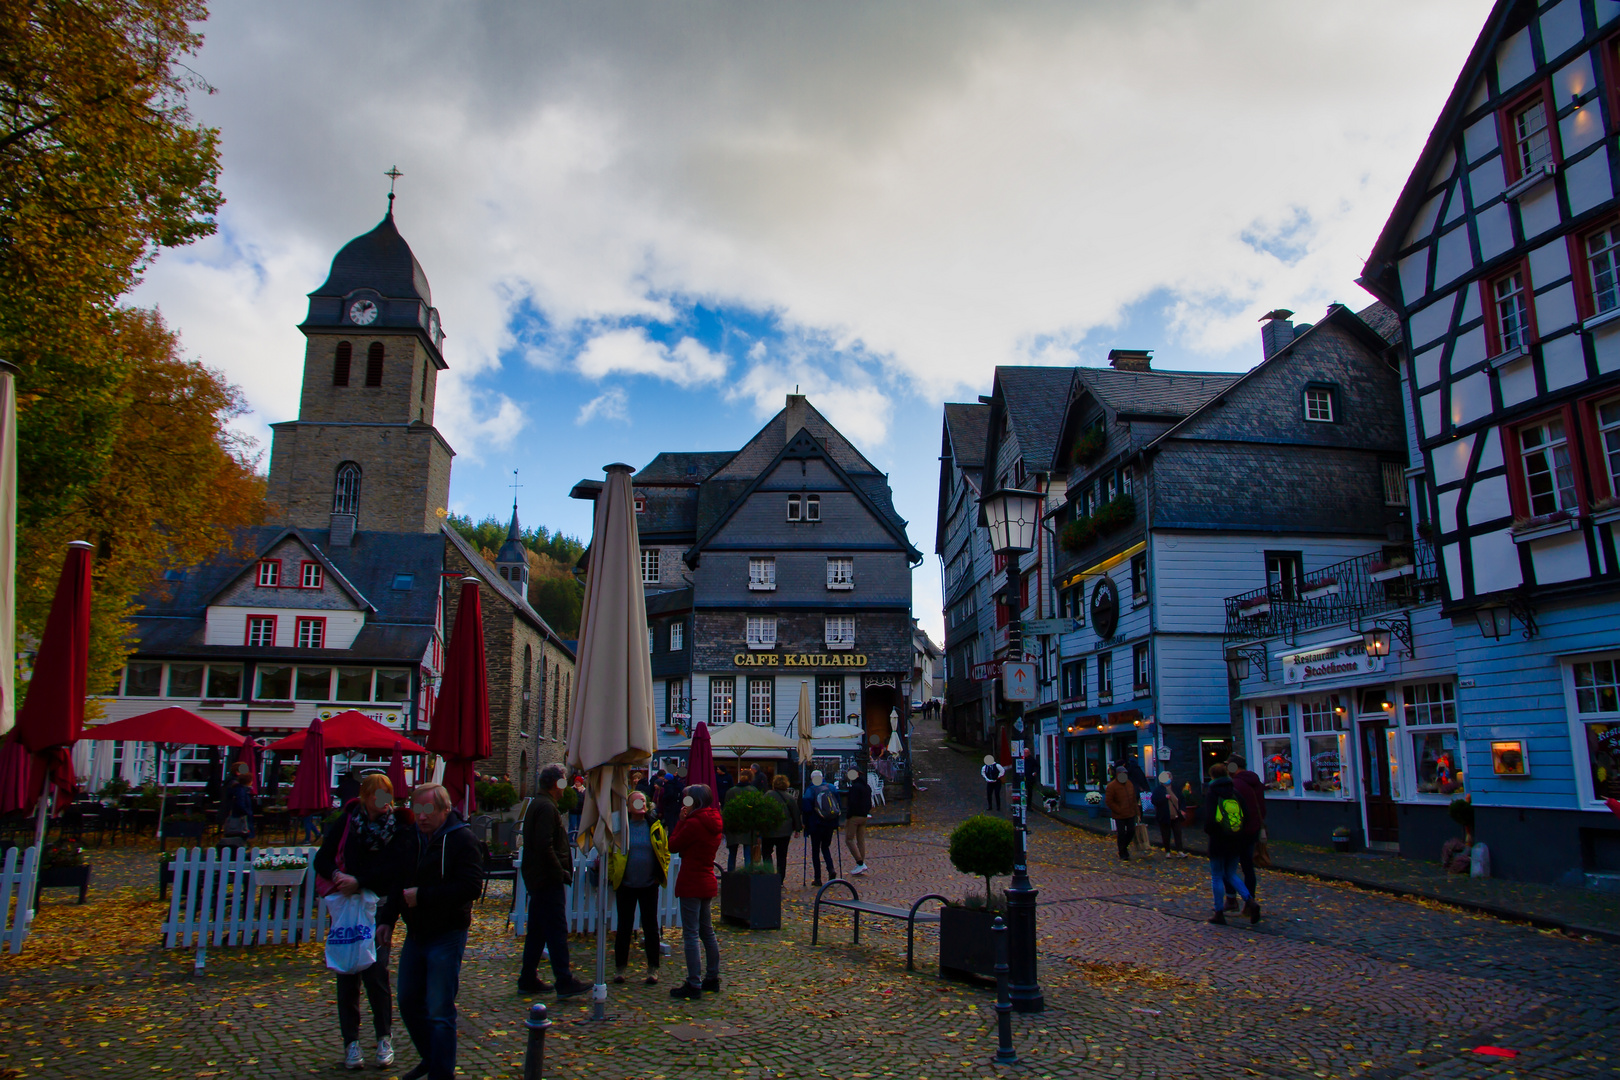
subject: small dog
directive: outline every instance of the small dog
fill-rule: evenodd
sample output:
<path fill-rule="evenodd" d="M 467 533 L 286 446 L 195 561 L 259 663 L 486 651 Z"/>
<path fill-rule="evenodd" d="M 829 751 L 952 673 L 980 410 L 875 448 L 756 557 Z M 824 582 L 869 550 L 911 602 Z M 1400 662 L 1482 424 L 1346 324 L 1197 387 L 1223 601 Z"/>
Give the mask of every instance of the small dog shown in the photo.
<path fill-rule="evenodd" d="M 1059 799 L 1052 797 L 1044 798 L 1044 807 L 1047 813 L 1052 813 L 1056 811 L 1059 804 Z"/>

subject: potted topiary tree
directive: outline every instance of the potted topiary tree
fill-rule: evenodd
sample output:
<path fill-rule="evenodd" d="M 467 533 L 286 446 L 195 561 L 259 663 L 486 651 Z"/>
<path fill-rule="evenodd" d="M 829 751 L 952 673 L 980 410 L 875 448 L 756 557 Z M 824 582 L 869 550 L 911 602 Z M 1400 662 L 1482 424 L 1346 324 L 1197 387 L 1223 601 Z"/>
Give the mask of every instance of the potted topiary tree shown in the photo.
<path fill-rule="evenodd" d="M 1015 833 L 1011 821 L 982 813 L 964 821 L 951 833 L 949 851 L 950 861 L 960 872 L 985 878 L 985 897 L 969 896 L 959 905 L 948 905 L 941 910 L 939 964 L 942 974 L 959 977 L 965 975 L 993 978 L 995 961 L 992 925 L 997 914 L 1005 914 L 1005 904 L 992 894 L 993 877 L 1012 874 L 1016 850 Z"/>
<path fill-rule="evenodd" d="M 91 865 L 83 859 L 83 848 L 68 842 L 46 845 L 42 854 L 38 882 L 40 888 L 59 887 L 78 888 L 80 904 L 85 902 L 90 876 Z"/>
<path fill-rule="evenodd" d="M 779 929 L 781 925 L 781 882 L 773 865 L 762 858 L 762 836 L 781 825 L 783 812 L 780 802 L 746 785 L 729 793 L 721 811 L 727 835 L 748 837 L 749 857 L 743 869 L 726 873 L 721 880 L 721 914 L 723 919 L 755 929 Z"/>

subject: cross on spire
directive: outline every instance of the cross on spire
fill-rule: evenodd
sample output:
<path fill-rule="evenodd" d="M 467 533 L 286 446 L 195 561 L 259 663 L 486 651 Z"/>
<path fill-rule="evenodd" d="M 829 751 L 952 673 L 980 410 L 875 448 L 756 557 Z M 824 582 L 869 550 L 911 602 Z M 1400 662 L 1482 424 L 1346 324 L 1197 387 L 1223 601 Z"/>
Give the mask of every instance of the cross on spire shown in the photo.
<path fill-rule="evenodd" d="M 519 470 L 515 469 L 512 472 L 515 481 L 510 486 L 514 492 L 514 510 L 517 503 L 517 491 L 522 485 L 517 482 L 517 478 Z"/>
<path fill-rule="evenodd" d="M 385 171 L 384 175 L 390 178 L 390 190 L 388 196 L 388 214 L 392 216 L 393 205 L 395 197 L 395 184 L 398 178 L 404 175 L 396 166 L 392 166 L 389 170 Z"/>

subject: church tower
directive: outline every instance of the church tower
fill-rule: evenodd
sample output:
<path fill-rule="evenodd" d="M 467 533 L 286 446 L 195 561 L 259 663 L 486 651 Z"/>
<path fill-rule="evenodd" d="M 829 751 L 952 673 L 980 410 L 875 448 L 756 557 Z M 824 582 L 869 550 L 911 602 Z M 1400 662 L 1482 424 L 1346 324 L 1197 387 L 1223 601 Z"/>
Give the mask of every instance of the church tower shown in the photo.
<path fill-rule="evenodd" d="M 332 546 L 346 546 L 355 531 L 438 532 L 438 510 L 447 506 L 452 450 L 433 425 L 437 374 L 447 367 L 442 355 L 444 335 L 425 274 L 395 224 L 390 193 L 388 214 L 373 230 L 350 241 L 334 257 L 327 280 L 309 295 L 308 315 L 299 328 L 307 338 L 299 419 L 274 425 L 268 491 L 283 524 L 310 529 L 330 529 Z"/>
<path fill-rule="evenodd" d="M 496 565 L 499 575 L 506 580 L 520 597 L 527 601 L 530 571 L 525 550 L 522 544 L 516 504 L 514 499 L 513 511 L 506 539 L 497 555 Z"/>

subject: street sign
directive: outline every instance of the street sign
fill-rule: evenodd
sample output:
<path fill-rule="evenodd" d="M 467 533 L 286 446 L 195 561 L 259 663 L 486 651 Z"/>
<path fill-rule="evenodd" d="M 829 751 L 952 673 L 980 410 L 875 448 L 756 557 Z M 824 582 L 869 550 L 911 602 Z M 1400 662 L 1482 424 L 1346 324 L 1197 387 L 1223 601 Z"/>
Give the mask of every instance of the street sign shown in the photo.
<path fill-rule="evenodd" d="M 1028 702 L 1036 700 L 1036 664 L 1028 661 L 1007 661 L 1002 664 L 1003 689 L 1005 698 L 1009 701 Z"/>
<path fill-rule="evenodd" d="M 977 663 L 972 666 L 972 678 L 976 681 L 992 681 L 1000 677 L 1001 669 L 1001 661 L 990 661 L 989 662 Z"/>
<path fill-rule="evenodd" d="M 1022 624 L 1024 634 L 1032 636 L 1057 635 L 1078 632 L 1084 628 L 1084 624 L 1079 620 L 1068 618 L 1024 620 Z"/>

